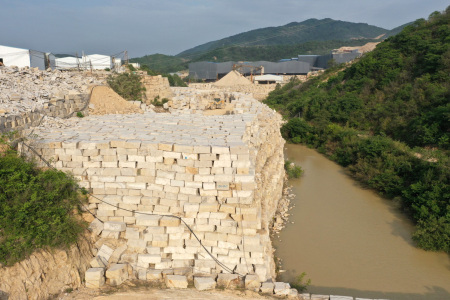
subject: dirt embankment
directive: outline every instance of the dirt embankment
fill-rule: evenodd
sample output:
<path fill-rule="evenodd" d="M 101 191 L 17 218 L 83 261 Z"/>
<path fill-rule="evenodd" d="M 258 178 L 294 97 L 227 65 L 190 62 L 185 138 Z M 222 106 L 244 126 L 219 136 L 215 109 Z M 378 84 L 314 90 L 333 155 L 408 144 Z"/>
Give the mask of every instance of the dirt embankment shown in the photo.
<path fill-rule="evenodd" d="M 78 242 L 66 250 L 59 250 L 47 251 L 41 250 L 34 253 L 27 259 L 17 263 L 10 267 L 0 267 L 0 300 L 7 299 L 21 300 L 24 299 L 46 299 L 53 295 L 57 295 L 66 290 L 71 290 L 81 287 L 84 280 L 85 271 L 89 268 L 89 263 L 93 255 L 89 234 L 80 238 Z"/>
<path fill-rule="evenodd" d="M 128 101 L 124 99 L 110 88 L 111 87 L 105 86 L 95 86 L 92 90 L 90 102 L 89 114 L 93 115 L 116 114 L 121 114 L 144 113 L 139 107 Z"/>

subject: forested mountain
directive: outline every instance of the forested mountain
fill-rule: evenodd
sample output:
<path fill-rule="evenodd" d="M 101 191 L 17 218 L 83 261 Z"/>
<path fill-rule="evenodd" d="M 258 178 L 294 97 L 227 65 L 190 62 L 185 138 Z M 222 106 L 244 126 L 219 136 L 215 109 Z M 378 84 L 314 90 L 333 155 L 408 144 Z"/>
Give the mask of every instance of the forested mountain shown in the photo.
<path fill-rule="evenodd" d="M 444 13 L 434 12 L 427 20 L 421 19 L 404 28 L 401 33 L 384 41 L 374 50 L 349 67 L 339 67 L 327 70 L 324 74 L 303 84 L 295 81 L 270 93 L 266 103 L 286 116 L 290 120 L 282 128 L 283 135 L 293 143 L 305 143 L 318 149 L 348 169 L 355 177 L 384 195 L 400 202 L 416 223 L 417 227 L 413 237 L 421 248 L 450 252 L 450 160 L 448 155 L 450 148 L 450 6 Z"/>
<path fill-rule="evenodd" d="M 361 46 L 368 42 L 380 41 L 386 37 L 398 33 L 404 25 L 396 28 L 392 31 L 362 23 L 355 23 L 325 19 L 321 20 L 311 19 L 301 22 L 293 22 L 283 26 L 263 28 L 242 33 L 219 40 L 210 42 L 184 51 L 174 57 L 161 54 L 155 54 L 137 58 L 132 58 L 130 62 L 137 62 L 159 72 L 173 72 L 186 69 L 189 62 L 204 61 L 213 61 L 244 60 L 251 61 L 255 60 L 277 61 L 284 58 L 290 58 L 302 54 L 327 54 L 332 50 L 344 46 Z"/>
<path fill-rule="evenodd" d="M 182 70 L 188 69 L 188 60 L 179 57 L 166 55 L 162 54 L 155 54 L 151 55 L 147 55 L 142 57 L 129 59 L 131 63 L 140 63 L 141 66 L 146 65 L 151 69 L 160 72 L 164 73 L 175 72 Z"/>
<path fill-rule="evenodd" d="M 190 57 L 194 54 L 232 45 L 237 46 L 276 45 L 293 45 L 313 41 L 341 40 L 362 39 L 372 39 L 389 32 L 389 30 L 363 23 L 357 23 L 338 21 L 327 18 L 321 20 L 315 19 L 311 19 L 301 22 L 293 22 L 283 26 L 273 27 L 269 27 L 253 30 L 235 35 L 219 40 L 206 43 L 184 51 L 177 55 L 180 57 Z"/>
<path fill-rule="evenodd" d="M 299 55 L 320 55 L 329 54 L 331 50 L 346 46 L 361 46 L 369 42 L 379 42 L 379 40 L 357 39 L 353 40 L 341 41 L 336 40 L 320 41 L 309 41 L 301 44 L 287 45 L 271 45 L 249 46 L 230 46 L 219 48 L 203 53 L 197 53 L 192 61 L 214 61 L 218 62 L 231 61 L 257 61 L 261 60 L 268 61 L 278 61 L 281 59 L 296 57 Z"/>

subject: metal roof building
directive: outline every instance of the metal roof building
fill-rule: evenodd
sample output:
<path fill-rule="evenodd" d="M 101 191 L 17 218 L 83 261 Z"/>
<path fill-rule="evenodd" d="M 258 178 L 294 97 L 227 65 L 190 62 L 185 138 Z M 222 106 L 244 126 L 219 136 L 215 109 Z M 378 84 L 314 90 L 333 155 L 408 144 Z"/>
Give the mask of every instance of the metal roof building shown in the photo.
<path fill-rule="evenodd" d="M 263 61 L 247 62 L 243 63 L 239 62 L 231 62 L 233 61 L 219 63 L 211 62 L 197 62 L 189 64 L 189 77 L 194 79 L 215 80 L 222 77 L 230 72 L 235 64 L 240 66 L 241 73 L 248 75 L 252 73 L 253 67 L 263 67 L 262 74 L 271 74 L 292 75 L 307 74 L 310 70 L 310 64 L 303 62 L 294 60 L 294 61 L 273 62 Z M 248 64 L 248 68 L 244 66 Z"/>

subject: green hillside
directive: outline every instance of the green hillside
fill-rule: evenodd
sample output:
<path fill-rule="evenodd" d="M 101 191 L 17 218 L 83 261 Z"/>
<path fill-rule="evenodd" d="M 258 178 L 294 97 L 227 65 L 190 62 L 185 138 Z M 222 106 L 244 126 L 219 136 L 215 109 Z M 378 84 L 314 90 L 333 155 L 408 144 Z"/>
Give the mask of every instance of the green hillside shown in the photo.
<path fill-rule="evenodd" d="M 176 72 L 182 70 L 188 69 L 188 64 L 187 60 L 179 57 L 166 55 L 162 54 L 154 54 L 152 55 L 147 55 L 142 57 L 136 58 L 130 58 L 130 62 L 148 66 L 152 70 L 163 73 Z"/>
<path fill-rule="evenodd" d="M 450 251 L 450 161 L 449 156 L 450 138 L 450 6 L 445 13 L 433 13 L 428 20 L 421 19 L 408 26 L 400 33 L 379 44 L 377 48 L 346 69 L 342 67 L 329 70 L 324 74 L 303 84 L 295 81 L 271 93 L 265 103 L 281 112 L 289 121 L 282 128 L 283 135 L 293 143 L 304 143 L 316 148 L 347 168 L 354 177 L 380 193 L 399 202 L 416 223 L 416 230 L 413 237 L 419 246 L 425 249 Z"/>
<path fill-rule="evenodd" d="M 315 54 L 320 55 L 330 53 L 331 50 L 344 46 L 361 46 L 368 42 L 380 41 L 388 36 L 397 34 L 405 25 L 396 28 L 390 31 L 382 28 L 362 23 L 355 23 L 325 19 L 321 20 L 310 19 L 302 22 L 294 22 L 283 26 L 263 28 L 242 33 L 216 41 L 211 42 L 186 50 L 175 56 L 171 56 L 160 54 L 147 55 L 142 57 L 129 59 L 133 62 L 137 62 L 159 72 L 167 73 L 188 69 L 188 62 L 205 61 L 218 61 L 241 60 L 254 61 L 258 60 L 275 61 L 285 58 L 290 58 L 302 54 Z M 376 36 L 380 39 L 375 40 Z"/>
<path fill-rule="evenodd" d="M 369 42 L 378 42 L 378 40 L 358 39 L 357 40 L 337 41 L 338 40 L 318 41 L 311 41 L 300 44 L 290 45 L 242 46 L 231 46 L 219 48 L 196 55 L 193 61 L 215 61 L 219 62 L 230 61 L 238 61 L 242 60 L 247 61 L 256 61 L 260 60 L 269 61 L 277 61 L 281 59 L 288 58 L 297 57 L 297 55 L 312 55 L 310 54 L 320 55 L 329 54 L 331 50 L 346 46 L 361 46 Z"/>
<path fill-rule="evenodd" d="M 242 33 L 215 41 L 209 42 L 181 52 L 176 56 L 190 58 L 194 54 L 232 45 L 237 46 L 276 45 L 293 45 L 313 41 L 341 40 L 362 39 L 360 38 L 372 39 L 383 34 L 387 34 L 389 30 L 363 23 L 357 23 L 338 21 L 327 18 L 321 20 L 315 19 L 311 19 L 301 22 L 293 22 L 283 26 L 262 28 Z"/>

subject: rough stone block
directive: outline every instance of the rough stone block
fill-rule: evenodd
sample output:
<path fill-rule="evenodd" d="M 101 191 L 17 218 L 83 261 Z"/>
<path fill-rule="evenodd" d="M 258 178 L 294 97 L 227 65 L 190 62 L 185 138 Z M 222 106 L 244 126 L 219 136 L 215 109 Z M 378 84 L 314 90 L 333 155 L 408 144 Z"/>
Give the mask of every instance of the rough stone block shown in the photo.
<path fill-rule="evenodd" d="M 265 282 L 261 284 L 260 292 L 264 293 L 273 294 L 274 292 L 274 283 L 270 282 Z"/>
<path fill-rule="evenodd" d="M 155 215 L 150 215 L 136 214 L 136 223 L 137 225 L 148 226 L 159 226 L 159 221 L 161 218 L 161 216 Z"/>
<path fill-rule="evenodd" d="M 245 288 L 249 290 L 258 291 L 259 291 L 261 284 L 261 283 L 258 276 L 256 275 L 247 275 L 246 274 L 244 284 L 245 282 Z"/>
<path fill-rule="evenodd" d="M 126 245 L 122 245 L 115 249 L 109 260 L 109 263 L 118 263 L 123 253 L 127 250 L 127 246 Z"/>
<path fill-rule="evenodd" d="M 160 220 L 159 226 L 170 227 L 178 227 L 181 223 L 180 219 L 173 217 L 163 216 Z"/>
<path fill-rule="evenodd" d="M 289 283 L 279 282 L 275 282 L 274 293 L 277 295 L 289 295 L 291 287 L 290 287 Z"/>
<path fill-rule="evenodd" d="M 138 229 L 137 228 L 133 228 L 127 227 L 126 230 L 125 235 L 125 239 L 139 239 L 140 237 L 140 233 Z"/>
<path fill-rule="evenodd" d="M 228 288 L 234 288 L 239 286 L 240 284 L 239 276 L 236 274 L 235 274 L 222 273 L 218 275 L 217 281 L 217 285 L 221 287 Z"/>
<path fill-rule="evenodd" d="M 329 299 L 332 300 L 353 300 L 353 297 L 347 296 L 331 295 L 330 295 Z"/>
<path fill-rule="evenodd" d="M 186 289 L 188 285 L 187 277 L 186 276 L 176 275 L 167 275 L 165 278 L 165 283 L 168 288 L 173 289 L 179 288 L 180 289 Z"/>
<path fill-rule="evenodd" d="M 105 265 L 107 265 L 110 258 L 114 251 L 113 249 L 108 246 L 104 244 L 104 245 L 101 246 L 97 254 L 97 256 L 101 258 Z"/>
<path fill-rule="evenodd" d="M 211 277 L 194 277 L 194 285 L 196 289 L 201 291 L 203 290 L 207 290 L 214 289 L 216 286 L 216 281 Z"/>
<path fill-rule="evenodd" d="M 90 262 L 91 267 L 94 268 L 105 268 L 106 266 L 102 259 L 98 256 L 97 256 L 93 258 Z"/>
<path fill-rule="evenodd" d="M 104 228 L 104 224 L 99 220 L 98 219 L 94 219 L 90 224 L 89 228 L 93 234 L 98 235 L 100 235 Z"/>
<path fill-rule="evenodd" d="M 99 288 L 105 284 L 105 276 L 104 278 L 105 273 L 104 268 L 91 268 L 86 271 L 85 275 L 86 287 L 89 288 Z"/>
<path fill-rule="evenodd" d="M 128 275 L 127 264 L 113 264 L 106 272 L 106 277 L 109 281 L 110 286 L 117 286 L 121 284 L 126 280 L 128 279 Z"/>
<path fill-rule="evenodd" d="M 161 270 L 157 270 L 151 269 L 147 271 L 147 280 L 153 281 L 160 280 L 162 279 L 162 275 Z"/>

